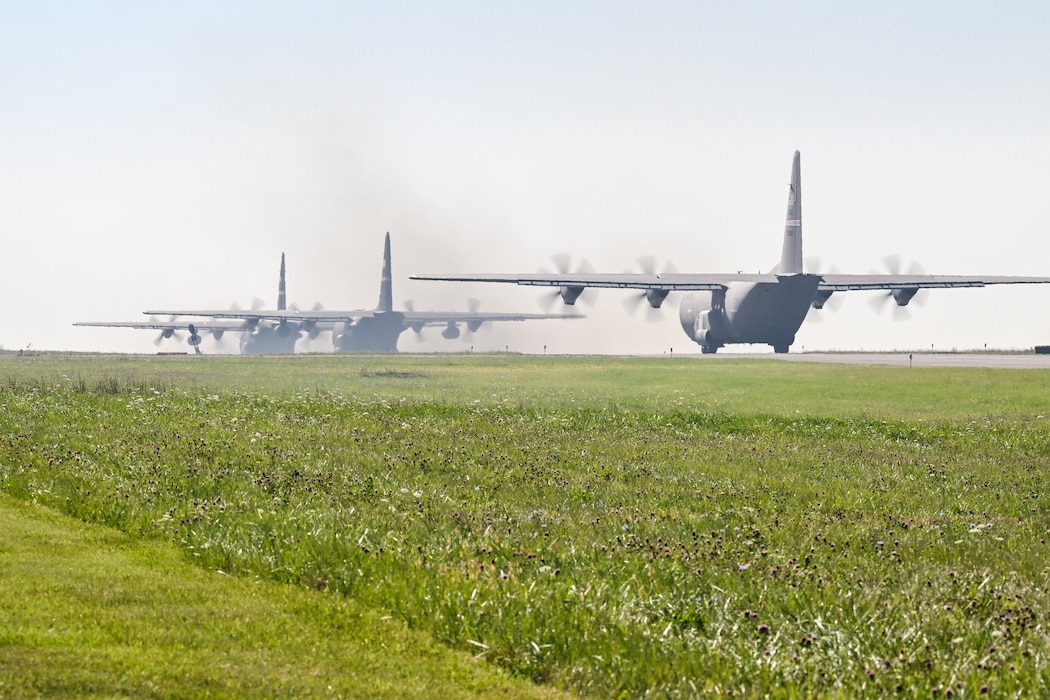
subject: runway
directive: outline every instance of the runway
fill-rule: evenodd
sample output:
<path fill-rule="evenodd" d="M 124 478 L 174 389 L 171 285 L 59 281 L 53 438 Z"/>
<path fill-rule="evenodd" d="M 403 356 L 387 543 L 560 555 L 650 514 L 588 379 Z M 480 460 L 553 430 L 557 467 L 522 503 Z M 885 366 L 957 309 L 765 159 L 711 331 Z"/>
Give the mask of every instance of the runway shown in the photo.
<path fill-rule="evenodd" d="M 762 358 L 781 361 L 854 364 L 885 365 L 907 367 L 961 367 L 1019 369 L 1050 369 L 1050 354 L 1019 353 L 881 353 L 812 353 L 762 354 L 720 354 L 703 357 L 736 357 L 752 359 Z"/>

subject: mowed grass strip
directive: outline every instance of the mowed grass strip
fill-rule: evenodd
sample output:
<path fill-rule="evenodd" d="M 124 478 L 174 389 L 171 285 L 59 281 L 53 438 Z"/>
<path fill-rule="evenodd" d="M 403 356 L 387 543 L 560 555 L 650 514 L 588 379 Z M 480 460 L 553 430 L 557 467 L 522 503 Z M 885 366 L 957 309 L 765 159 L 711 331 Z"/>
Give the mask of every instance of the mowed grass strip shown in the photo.
<path fill-rule="evenodd" d="M 132 372 L 123 360 L 72 359 L 0 384 L 0 489 L 143 538 L 167 537 L 204 567 L 342 593 L 366 608 L 382 610 L 458 650 L 478 655 L 528 678 L 598 697 L 725 695 L 835 696 L 1044 695 L 1050 690 L 1049 496 L 1044 487 L 1050 464 L 1044 372 L 910 372 L 897 368 L 833 369 L 751 361 L 709 362 L 563 358 L 339 358 L 151 362 Z M 171 367 L 184 375 L 157 381 Z"/>
<path fill-rule="evenodd" d="M 497 668 L 452 651 L 424 634 L 408 630 L 403 622 L 360 607 L 351 598 L 254 579 L 228 576 L 192 565 L 176 547 L 154 540 L 136 541 L 112 529 L 83 523 L 55 511 L 0 494 L 0 697 L 344 697 L 367 698 L 438 697 L 554 698 L 555 692 L 510 678 Z"/>
<path fill-rule="evenodd" d="M 188 391 L 244 392 L 272 396 L 301 395 L 339 396 L 386 401 L 538 407 L 617 407 L 658 411 L 681 409 L 750 414 L 855 417 L 947 421 L 1004 419 L 1029 421 L 1044 413 L 1049 419 L 1050 370 L 892 367 L 785 362 L 772 359 L 743 359 L 712 357 L 612 357 L 473 355 L 362 356 L 342 355 L 156 357 L 46 353 L 29 358 L 0 352 L 0 385 L 63 387 L 95 393 L 124 393 L 131 388 Z M 1043 428 L 1050 432 L 1050 421 L 1042 421 Z"/>

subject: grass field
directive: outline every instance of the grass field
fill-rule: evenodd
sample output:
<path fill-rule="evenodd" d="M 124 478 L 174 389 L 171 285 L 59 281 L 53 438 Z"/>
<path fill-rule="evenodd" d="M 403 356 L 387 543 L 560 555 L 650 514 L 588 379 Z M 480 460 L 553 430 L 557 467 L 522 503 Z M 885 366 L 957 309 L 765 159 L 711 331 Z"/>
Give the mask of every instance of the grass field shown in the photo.
<path fill-rule="evenodd" d="M 233 577 L 189 565 L 176 547 L 154 540 L 135 540 L 112 529 L 82 523 L 47 508 L 0 495 L 0 697 L 341 697 L 380 698 L 409 697 L 552 697 L 556 694 L 507 677 L 495 668 L 482 665 L 389 617 L 357 605 L 351 598 L 267 582 L 253 577 Z"/>
<path fill-rule="evenodd" d="M 174 547 L 206 573 L 224 572 L 224 580 L 275 583 L 271 606 L 294 594 L 318 601 L 319 630 L 341 616 L 387 617 L 459 654 L 435 662 L 406 643 L 403 658 L 431 664 L 428 678 L 447 679 L 439 670 L 470 655 L 538 685 L 596 697 L 727 695 L 818 696 L 1030 696 L 1050 693 L 1047 634 L 1050 500 L 1043 487 L 1050 462 L 1050 374 L 1041 370 L 922 369 L 796 364 L 771 361 L 483 356 L 222 358 L 0 357 L 0 487 L 11 497 L 119 531 L 131 544 Z M 0 654 L 0 678 L 22 679 L 47 651 L 28 640 L 14 657 Z M 525 692 L 496 676 L 462 683 L 466 693 Z M 266 687 L 250 664 L 231 672 L 245 688 Z M 308 643 L 281 652 L 323 665 Z M 143 634 L 154 640 L 164 623 L 145 616 Z"/>

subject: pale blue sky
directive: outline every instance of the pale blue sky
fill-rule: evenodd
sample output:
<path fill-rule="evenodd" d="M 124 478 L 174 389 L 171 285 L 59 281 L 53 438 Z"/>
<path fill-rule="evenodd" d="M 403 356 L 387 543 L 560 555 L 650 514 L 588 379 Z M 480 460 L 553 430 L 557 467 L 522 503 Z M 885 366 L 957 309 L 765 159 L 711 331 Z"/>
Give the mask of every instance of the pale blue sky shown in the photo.
<path fill-rule="evenodd" d="M 383 232 L 393 235 L 396 304 L 412 298 L 417 308 L 465 307 L 466 297 L 482 297 L 484 310 L 539 310 L 529 288 L 411 282 L 414 272 L 532 271 L 563 250 L 586 258 L 601 271 L 623 271 L 644 254 L 673 260 L 681 271 L 767 270 L 778 258 L 791 153 L 802 150 L 806 255 L 846 272 L 869 272 L 888 254 L 899 254 L 938 274 L 1050 275 L 1050 129 L 1050 5 L 1039 2 L 726 3 L 258 2 L 0 2 L 0 227 L 6 247 L 0 346 L 154 352 L 149 332 L 73 328 L 76 320 L 133 320 L 147 307 L 209 307 L 275 300 L 278 256 L 288 253 L 290 299 L 331 308 L 372 307 L 376 298 Z M 1029 287 L 932 292 L 906 323 L 872 312 L 868 294 L 852 293 L 830 320 L 803 325 L 796 348 L 1024 347 L 1050 342 L 1050 288 Z M 662 322 L 649 324 L 624 312 L 621 293 L 602 291 L 583 322 L 504 327 L 476 335 L 477 348 L 602 352 L 697 351 L 679 328 L 673 296 Z M 402 348 L 449 349 L 436 335 L 424 345 L 405 335 Z"/>

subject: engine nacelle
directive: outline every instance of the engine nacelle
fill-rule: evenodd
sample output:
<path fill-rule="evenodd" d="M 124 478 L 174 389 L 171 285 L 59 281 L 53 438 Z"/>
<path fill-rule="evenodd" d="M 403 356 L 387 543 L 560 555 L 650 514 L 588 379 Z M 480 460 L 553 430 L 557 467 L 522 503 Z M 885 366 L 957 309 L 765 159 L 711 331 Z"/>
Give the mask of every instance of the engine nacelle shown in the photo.
<path fill-rule="evenodd" d="M 645 293 L 645 297 L 652 308 L 659 309 L 671 290 L 665 289 L 654 289 L 648 289 Z"/>
<path fill-rule="evenodd" d="M 812 308 L 817 309 L 822 309 L 830 297 L 834 292 L 830 290 L 819 290 L 815 295 L 811 304 Z"/>
<path fill-rule="evenodd" d="M 916 286 L 907 288 L 896 289 L 892 290 L 892 295 L 897 305 L 901 307 L 906 306 L 919 290 Z"/>
<path fill-rule="evenodd" d="M 217 341 L 221 340 L 224 334 L 225 330 L 223 329 L 216 329 L 211 332 L 213 339 Z"/>
<path fill-rule="evenodd" d="M 471 332 L 475 332 L 480 329 L 484 321 L 478 320 L 472 320 L 467 322 L 467 329 Z"/>
<path fill-rule="evenodd" d="M 441 334 L 444 338 L 450 340 L 458 338 L 460 336 L 461 332 L 458 326 L 454 323 L 450 323 L 442 330 Z"/>
<path fill-rule="evenodd" d="M 566 305 L 574 305 L 579 296 L 585 291 L 585 287 L 575 286 L 565 286 L 560 288 L 559 294 Z"/>

